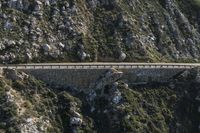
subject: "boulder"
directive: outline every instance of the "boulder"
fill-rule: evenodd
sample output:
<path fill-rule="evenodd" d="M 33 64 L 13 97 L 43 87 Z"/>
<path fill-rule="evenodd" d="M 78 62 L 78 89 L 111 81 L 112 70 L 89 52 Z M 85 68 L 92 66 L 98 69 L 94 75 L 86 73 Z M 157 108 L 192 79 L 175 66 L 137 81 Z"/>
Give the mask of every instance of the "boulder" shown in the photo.
<path fill-rule="evenodd" d="M 129 86 L 127 83 L 124 83 L 124 86 L 126 89 L 130 87 Z"/>
<path fill-rule="evenodd" d="M 122 98 L 121 93 L 118 91 L 114 96 L 112 100 L 112 101 L 114 104 L 118 104 Z"/>
<path fill-rule="evenodd" d="M 7 46 L 12 46 L 16 45 L 16 42 L 12 40 L 8 40 L 10 41 L 7 41 Z"/>
<path fill-rule="evenodd" d="M 126 58 L 127 57 L 125 53 L 123 52 L 121 52 L 119 58 L 120 61 L 124 61 Z"/>
<path fill-rule="evenodd" d="M 87 54 L 83 51 L 79 51 L 81 52 L 78 52 L 78 55 L 81 61 L 83 61 L 87 58 Z"/>
<path fill-rule="evenodd" d="M 32 54 L 27 52 L 25 55 L 26 55 L 27 60 L 32 60 Z"/>
<path fill-rule="evenodd" d="M 71 118 L 70 119 L 70 125 L 75 126 L 80 126 L 82 124 L 83 120 L 81 118 L 77 117 L 73 117 Z"/>
<path fill-rule="evenodd" d="M 64 49 L 65 47 L 65 45 L 64 44 L 60 42 L 58 45 L 60 48 Z"/>
<path fill-rule="evenodd" d="M 45 0 L 44 3 L 45 6 L 50 6 L 50 1 L 49 0 Z"/>
<path fill-rule="evenodd" d="M 6 48 L 4 44 L 1 42 L 0 43 L 0 50 L 4 50 Z"/>
<path fill-rule="evenodd" d="M 11 29 L 13 25 L 12 24 L 9 20 L 7 20 L 4 25 L 4 29 L 7 30 Z"/>
<path fill-rule="evenodd" d="M 53 49 L 52 48 L 49 44 L 45 44 L 41 47 L 43 48 L 45 52 L 49 52 Z"/>

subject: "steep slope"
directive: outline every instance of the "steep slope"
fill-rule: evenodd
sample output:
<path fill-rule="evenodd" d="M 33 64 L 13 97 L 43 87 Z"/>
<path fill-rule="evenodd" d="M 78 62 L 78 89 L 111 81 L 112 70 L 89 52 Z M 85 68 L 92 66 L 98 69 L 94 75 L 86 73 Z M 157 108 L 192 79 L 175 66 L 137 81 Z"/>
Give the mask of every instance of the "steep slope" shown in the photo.
<path fill-rule="evenodd" d="M 83 61 L 145 61 L 156 62 L 160 61 L 189 62 L 199 61 L 200 54 L 199 45 L 200 40 L 199 29 L 199 0 L 151 0 L 153 1 L 145 0 L 6 0 L 0 0 L 0 62 L 10 63 L 35 62 Z"/>
<path fill-rule="evenodd" d="M 120 78 L 121 72 L 117 71 L 110 71 L 102 75 L 94 88 L 86 92 L 71 88 L 52 88 L 47 86 L 42 82 L 27 74 L 13 70 L 4 70 L 4 74 L 0 79 L 0 132 L 3 133 L 71 133 L 111 133 L 115 132 L 126 133 L 161 133 L 173 133 L 177 132 L 182 133 L 197 133 L 200 122 L 198 109 L 199 107 L 200 96 L 199 81 L 199 69 L 195 69 L 190 71 L 186 71 L 177 75 L 165 85 L 158 83 L 149 83 L 144 86 L 129 86 L 121 81 Z M 108 78 L 108 74 L 114 75 Z"/>

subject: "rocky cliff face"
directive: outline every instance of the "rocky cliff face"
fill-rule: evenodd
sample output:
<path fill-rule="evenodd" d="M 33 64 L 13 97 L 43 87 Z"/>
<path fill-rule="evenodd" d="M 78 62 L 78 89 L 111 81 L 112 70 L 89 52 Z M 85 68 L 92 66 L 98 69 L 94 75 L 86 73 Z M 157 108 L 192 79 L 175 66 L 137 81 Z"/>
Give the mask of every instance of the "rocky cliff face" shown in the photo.
<path fill-rule="evenodd" d="M 199 0 L 155 0 L 153 1 L 145 0 L 62 0 L 0 0 L 0 62 L 13 63 L 27 62 L 62 61 L 148 61 L 152 62 L 161 61 L 198 61 L 200 56 L 200 50 L 199 45 L 200 41 L 199 28 Z"/>
<path fill-rule="evenodd" d="M 200 125 L 199 112 L 200 92 L 199 69 L 194 69 L 182 72 L 179 74 L 171 78 L 166 84 L 150 82 L 142 86 L 140 85 L 130 86 L 121 80 L 122 72 L 113 69 L 104 74 L 97 80 L 95 85 L 86 92 L 71 88 L 53 88 L 25 73 L 13 70 L 4 70 L 3 74 L 0 78 L 0 133 L 69 133 L 89 133 L 111 133 L 115 132 L 126 133 L 161 133 L 195 133 L 199 132 L 199 123 Z"/>

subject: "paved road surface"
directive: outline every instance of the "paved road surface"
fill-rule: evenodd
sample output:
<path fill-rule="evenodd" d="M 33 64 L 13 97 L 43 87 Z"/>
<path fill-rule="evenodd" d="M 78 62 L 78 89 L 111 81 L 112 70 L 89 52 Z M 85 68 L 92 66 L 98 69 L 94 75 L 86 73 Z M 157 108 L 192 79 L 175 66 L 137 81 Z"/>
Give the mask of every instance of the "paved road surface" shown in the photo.
<path fill-rule="evenodd" d="M 175 68 L 173 69 L 181 68 L 190 69 L 188 68 L 200 67 L 200 64 L 198 63 L 99 63 L 94 63 L 90 62 L 92 63 L 43 63 L 25 64 L 7 65 L 0 65 L 0 68 L 7 68 L 24 69 L 101 69 L 116 68 L 123 69 L 140 68 Z"/>

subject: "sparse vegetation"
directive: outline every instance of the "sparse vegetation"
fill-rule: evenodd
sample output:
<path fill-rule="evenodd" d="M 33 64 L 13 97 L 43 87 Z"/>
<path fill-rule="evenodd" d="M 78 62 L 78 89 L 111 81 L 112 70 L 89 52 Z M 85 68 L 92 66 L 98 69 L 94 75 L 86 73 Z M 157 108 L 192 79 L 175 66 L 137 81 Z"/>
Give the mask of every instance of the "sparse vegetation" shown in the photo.
<path fill-rule="evenodd" d="M 127 88 L 122 81 L 118 81 L 118 86 L 116 89 L 112 84 L 105 86 L 103 93 L 100 90 L 96 91 L 95 96 L 91 103 L 87 100 L 91 95 L 70 90 L 56 89 L 50 88 L 40 81 L 31 76 L 28 79 L 12 81 L 5 78 L 0 78 L 0 130 L 3 132 L 28 132 L 29 128 L 22 126 L 29 123 L 30 130 L 47 131 L 47 132 L 64 133 L 74 130 L 81 133 L 96 132 L 102 133 L 106 132 L 110 133 L 115 132 L 129 133 L 133 132 L 138 133 L 144 132 L 157 133 L 163 132 L 164 133 L 168 133 L 175 130 L 181 133 L 196 133 L 198 129 L 198 124 L 200 121 L 198 118 L 198 111 L 197 113 L 198 104 L 195 100 L 198 90 L 198 83 L 194 82 L 196 75 L 197 77 L 197 72 L 195 69 L 190 71 L 190 74 L 185 77 L 181 74 L 176 76 L 173 82 L 175 85 L 174 89 L 169 88 L 168 86 L 156 85 L 158 87 L 153 87 L 145 88 L 136 86 Z M 114 94 L 117 94 L 122 97 L 120 101 L 113 102 Z M 35 126 L 44 127 L 36 129 Z M 179 85 L 182 81 L 183 85 Z M 180 83 L 176 85 L 176 82 Z"/>
<path fill-rule="evenodd" d="M 199 50 L 200 39 L 198 35 L 199 31 L 198 15 L 199 9 L 199 0 L 177 0 L 170 2 L 162 0 L 148 1 L 150 0 L 128 1 L 122 1 L 108 0 L 107 4 L 99 0 L 95 1 L 91 0 L 75 1 L 70 0 L 62 1 L 58 1 L 53 4 L 44 2 L 38 4 L 36 1 L 25 1 L 22 5 L 16 2 L 4 2 L 1 0 L 0 3 L 1 7 L 0 12 L 0 16 L 6 17 L 0 20 L 0 62 L 13 63 L 38 62 L 74 62 L 81 61 L 85 62 L 94 61 L 108 61 L 117 62 L 122 61 L 133 62 L 141 62 L 145 61 L 152 62 L 171 62 L 186 61 L 199 62 L 200 55 Z"/>

